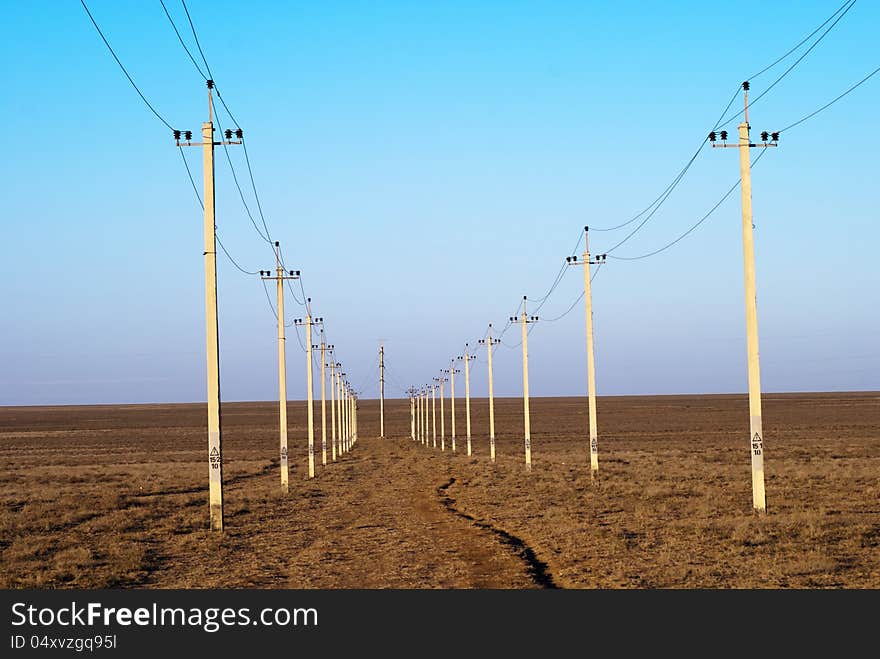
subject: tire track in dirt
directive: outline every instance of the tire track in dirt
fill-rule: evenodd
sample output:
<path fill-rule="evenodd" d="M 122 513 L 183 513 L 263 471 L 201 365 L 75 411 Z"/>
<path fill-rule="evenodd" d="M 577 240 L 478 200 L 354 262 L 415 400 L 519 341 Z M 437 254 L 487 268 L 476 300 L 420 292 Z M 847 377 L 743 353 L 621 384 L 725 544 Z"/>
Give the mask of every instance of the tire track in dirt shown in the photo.
<path fill-rule="evenodd" d="M 528 545 L 524 540 L 493 524 L 479 520 L 473 516 L 460 510 L 456 506 L 456 500 L 449 495 L 448 489 L 458 481 L 455 477 L 450 477 L 449 481 L 437 488 L 437 492 L 441 502 L 446 509 L 455 516 L 465 519 L 473 525 L 497 535 L 501 542 L 512 548 L 515 554 L 525 562 L 528 573 L 537 586 L 544 589 L 558 589 L 561 587 L 555 581 L 547 564 L 538 558 L 533 548 Z"/>

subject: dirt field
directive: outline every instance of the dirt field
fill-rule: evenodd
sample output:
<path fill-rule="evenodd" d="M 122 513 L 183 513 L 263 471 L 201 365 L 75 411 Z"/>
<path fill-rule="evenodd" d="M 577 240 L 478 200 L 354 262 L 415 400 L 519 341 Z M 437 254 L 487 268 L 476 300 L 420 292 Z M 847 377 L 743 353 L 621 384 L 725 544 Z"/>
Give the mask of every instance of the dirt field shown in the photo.
<path fill-rule="evenodd" d="M 767 395 L 764 406 L 768 516 L 752 515 L 746 396 L 619 397 L 599 399 L 600 479 L 590 482 L 584 399 L 532 399 L 533 472 L 524 471 L 521 400 L 496 400 L 499 461 L 489 463 L 486 399 L 473 401 L 473 457 L 467 458 L 461 435 L 454 455 L 409 440 L 409 401 L 389 401 L 385 410 L 390 439 L 378 440 L 378 404 L 361 401 L 360 440 L 350 454 L 323 468 L 320 464 L 320 424 L 317 478 L 306 480 L 305 404 L 290 403 L 291 493 L 281 496 L 277 463 L 277 403 L 226 403 L 223 409 L 226 533 L 207 532 L 207 482 L 205 413 L 202 405 L 0 408 L 0 587 L 13 588 L 151 587 L 361 588 L 752 588 L 880 588 L 880 393 Z M 464 404 L 457 400 L 457 431 L 464 435 Z"/>

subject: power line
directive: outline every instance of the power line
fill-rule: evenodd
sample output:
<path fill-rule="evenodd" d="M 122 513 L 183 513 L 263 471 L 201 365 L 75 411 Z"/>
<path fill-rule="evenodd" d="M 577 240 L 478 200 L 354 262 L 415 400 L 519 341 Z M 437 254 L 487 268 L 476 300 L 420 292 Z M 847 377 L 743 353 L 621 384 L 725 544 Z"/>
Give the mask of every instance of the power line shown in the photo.
<path fill-rule="evenodd" d="M 585 293 L 582 291 L 577 298 L 565 312 L 559 316 L 554 318 L 546 319 L 542 318 L 541 320 L 544 322 L 549 322 L 551 323 L 560 320 L 571 312 L 575 307 L 583 298 Z M 591 283 L 595 278 L 600 270 L 603 264 L 599 264 L 596 269 L 593 273 L 590 278 Z"/>
<path fill-rule="evenodd" d="M 792 70 L 824 37 L 849 10 L 856 0 L 848 0 L 809 35 L 781 57 L 751 77 L 756 78 L 783 60 L 807 41 L 846 7 L 844 11 L 826 31 L 798 60 L 760 95 L 751 101 L 752 103 L 765 94 Z M 613 231 L 627 226 L 641 217 L 653 208 L 651 216 L 657 211 L 682 179 L 701 151 L 706 142 L 705 138 L 690 160 L 661 194 L 647 207 L 639 213 L 628 220 L 615 226 L 603 228 L 592 228 L 596 231 Z M 740 89 L 739 85 L 730 100 L 711 130 L 715 130 L 736 118 L 742 111 L 725 121 L 724 117 L 737 97 Z M 617 248 L 634 235 L 647 221 L 649 216 L 638 228 L 607 252 Z"/>
<path fill-rule="evenodd" d="M 880 66 L 873 71 L 830 102 L 800 119 L 780 130 L 780 133 L 788 130 L 800 124 L 816 115 L 829 107 L 847 95 L 872 77 L 880 71 Z"/>
<path fill-rule="evenodd" d="M 185 156 L 182 148 L 179 148 L 184 165 L 191 185 L 200 207 L 204 210 L 204 205 L 193 178 L 192 173 Z M 256 275 L 258 271 L 249 271 L 243 268 L 238 264 L 225 247 L 220 239 L 219 235 L 216 235 L 216 226 L 215 229 L 215 237 L 222 250 L 233 266 L 246 275 Z"/>
<path fill-rule="evenodd" d="M 798 65 L 824 38 L 848 12 L 857 0 L 851 0 L 846 8 L 810 47 L 787 69 L 759 95 L 749 101 L 750 108 L 759 100 L 768 93 Z M 718 127 L 726 125 L 744 113 L 744 110 L 740 110 L 722 123 Z"/>
<path fill-rule="evenodd" d="M 609 257 L 613 259 L 631 261 L 638 260 L 650 257 L 662 252 L 676 244 L 696 229 L 713 214 L 716 209 L 730 196 L 736 188 L 740 186 L 741 179 L 738 180 L 705 215 L 685 232 L 674 240 L 662 247 L 658 249 L 648 253 L 633 257 L 624 257 L 609 255 Z M 763 149 L 756 158 L 752 161 L 751 166 L 755 166 L 760 159 L 767 151 Z"/>
<path fill-rule="evenodd" d="M 851 0 L 846 0 L 839 8 L 811 33 L 788 51 L 772 63 L 748 78 L 749 80 L 753 80 L 767 71 L 786 58 L 811 38 L 823 27 L 837 15 Z"/>
<path fill-rule="evenodd" d="M 154 115 L 169 129 L 174 130 L 170 123 L 164 119 L 147 99 L 138 87 L 124 66 L 119 59 L 95 20 L 84 0 L 80 0 L 81 3 L 92 23 L 118 65 L 130 83 L 142 100 Z"/>
<path fill-rule="evenodd" d="M 272 243 L 271 234 L 262 209 L 262 205 L 258 194 L 246 144 L 242 137 L 242 145 L 246 161 L 246 165 L 251 183 L 254 196 L 265 235 L 258 228 L 249 208 L 246 203 L 235 173 L 228 151 L 224 145 L 230 166 L 233 171 L 233 176 L 244 206 L 258 234 L 271 244 Z M 195 41 L 209 75 L 213 80 L 213 74 L 201 47 L 193 21 L 184 0 L 181 0 Z M 201 75 L 207 79 L 183 41 L 167 9 L 164 10 L 181 44 L 192 62 Z M 214 88 L 221 103 L 230 119 L 235 125 L 240 126 L 224 99 L 215 81 Z M 219 116 L 217 118 L 218 128 L 223 131 Z M 164 9 L 164 2 L 160 0 Z"/>
<path fill-rule="evenodd" d="M 181 45 L 192 62 L 196 69 L 203 79 L 207 80 L 208 76 L 203 72 L 183 40 L 177 28 L 175 23 L 168 10 L 163 0 L 159 0 L 166 15 Z"/>
<path fill-rule="evenodd" d="M 213 75 L 200 45 L 190 14 L 186 5 L 185 0 L 180 0 L 183 7 L 190 25 L 193 36 L 200 54 L 204 63 L 209 76 L 213 79 Z"/>

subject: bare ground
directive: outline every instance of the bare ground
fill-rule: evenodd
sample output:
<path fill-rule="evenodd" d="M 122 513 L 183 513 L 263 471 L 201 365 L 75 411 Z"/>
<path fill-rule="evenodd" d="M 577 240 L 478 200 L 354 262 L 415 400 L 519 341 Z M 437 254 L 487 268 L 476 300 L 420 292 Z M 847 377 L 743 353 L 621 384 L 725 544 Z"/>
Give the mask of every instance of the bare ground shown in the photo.
<path fill-rule="evenodd" d="M 0 587 L 17 588 L 151 587 L 362 588 L 880 588 L 880 393 L 774 395 L 764 396 L 768 515 L 752 514 L 746 396 L 610 397 L 599 400 L 600 475 L 591 480 L 585 439 L 586 407 L 583 398 L 532 399 L 533 472 L 524 471 L 521 403 L 517 398 L 496 400 L 499 460 L 489 463 L 486 399 L 473 401 L 474 455 L 466 457 L 464 437 L 458 437 L 456 454 L 409 440 L 409 402 L 386 402 L 389 439 L 379 440 L 376 401 L 361 401 L 360 440 L 352 452 L 321 467 L 315 479 L 306 480 L 305 404 L 290 403 L 291 485 L 287 496 L 280 493 L 277 458 L 277 403 L 232 403 L 223 407 L 226 532 L 208 532 L 204 405 L 178 405 L 0 408 Z M 464 429 L 463 405 L 458 404 L 457 428 Z"/>

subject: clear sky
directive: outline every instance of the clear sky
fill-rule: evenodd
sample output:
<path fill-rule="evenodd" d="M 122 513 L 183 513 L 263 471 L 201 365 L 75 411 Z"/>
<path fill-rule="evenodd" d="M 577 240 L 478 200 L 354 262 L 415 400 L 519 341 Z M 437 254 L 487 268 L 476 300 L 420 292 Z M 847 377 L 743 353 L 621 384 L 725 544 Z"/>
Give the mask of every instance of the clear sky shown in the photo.
<path fill-rule="evenodd" d="M 385 340 L 389 397 L 410 384 L 425 384 L 492 323 L 501 329 L 523 296 L 543 297 L 586 223 L 597 228 L 622 224 L 651 203 L 685 165 L 742 82 L 781 56 L 832 14 L 843 1 L 701 2 L 247 2 L 189 0 L 188 5 L 213 76 L 244 131 L 265 219 L 307 292 L 356 388 L 375 397 L 378 343 Z M 196 401 L 205 399 L 203 217 L 169 131 L 144 105 L 111 57 L 78 0 L 32 2 L 3 0 L 2 176 L 0 262 L 0 404 Z M 763 390 L 880 390 L 877 121 L 879 74 L 830 108 L 784 134 L 753 169 L 753 194 Z M 599 394 L 741 392 L 747 390 L 740 197 L 737 189 L 699 229 L 659 255 L 637 261 L 610 260 L 593 281 Z M 158 1 L 89 0 L 89 9 L 145 96 L 174 127 L 198 131 L 207 114 L 204 82 L 180 45 Z M 820 107 L 878 67 L 879 3 L 861 0 L 749 114 L 753 132 L 778 130 Z M 267 400 L 277 396 L 275 321 L 258 277 L 244 275 L 219 255 L 222 393 L 225 400 Z M 737 151 L 704 148 L 680 184 L 642 230 L 611 254 L 632 257 L 660 248 L 696 223 L 739 178 Z M 539 322 L 529 336 L 531 395 L 582 395 L 586 390 L 583 306 L 555 322 Z M 217 232 L 235 259 L 248 271 L 272 267 L 274 257 L 245 214 L 222 150 L 217 153 Z M 521 394 L 520 338 L 513 327 L 495 353 L 497 395 Z M 538 313 L 547 320 L 564 313 L 582 290 L 581 272 L 570 269 Z M 290 327 L 287 356 L 290 398 L 305 397 L 305 358 Z M 815 39 L 752 81 L 752 97 L 762 94 Z M 241 147 L 229 147 L 247 202 L 258 218 Z M 591 251 L 602 253 L 624 238 L 633 224 L 616 232 L 591 232 Z M 180 1 L 165 0 L 186 42 L 200 62 Z M 474 396 L 487 392 L 484 349 L 472 371 Z M 201 188 L 200 152 L 185 153 Z M 303 309 L 287 297 L 288 319 L 304 316 Z"/>

